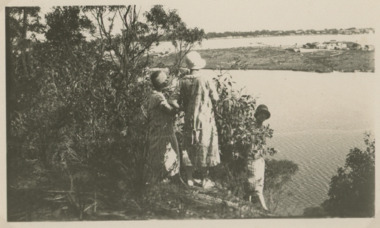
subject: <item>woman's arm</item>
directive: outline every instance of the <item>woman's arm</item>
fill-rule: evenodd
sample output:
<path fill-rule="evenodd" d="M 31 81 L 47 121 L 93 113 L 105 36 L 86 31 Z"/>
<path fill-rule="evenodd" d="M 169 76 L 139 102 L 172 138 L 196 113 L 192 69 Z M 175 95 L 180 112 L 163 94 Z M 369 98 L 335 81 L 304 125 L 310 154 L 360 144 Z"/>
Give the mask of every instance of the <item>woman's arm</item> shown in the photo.
<path fill-rule="evenodd" d="M 162 110 L 167 113 L 173 114 L 177 112 L 178 110 L 178 103 L 176 106 L 176 102 L 173 102 L 173 104 L 170 104 L 166 98 L 165 98 L 163 94 L 159 94 L 159 105 Z"/>
<path fill-rule="evenodd" d="M 215 102 L 219 100 L 219 96 L 214 82 L 213 80 L 208 80 L 208 85 L 210 92 L 210 96 L 214 103 Z"/>
<path fill-rule="evenodd" d="M 178 100 L 173 99 L 169 99 L 171 100 L 168 100 L 168 102 L 173 108 L 178 109 L 179 109 L 179 105 L 177 101 Z"/>

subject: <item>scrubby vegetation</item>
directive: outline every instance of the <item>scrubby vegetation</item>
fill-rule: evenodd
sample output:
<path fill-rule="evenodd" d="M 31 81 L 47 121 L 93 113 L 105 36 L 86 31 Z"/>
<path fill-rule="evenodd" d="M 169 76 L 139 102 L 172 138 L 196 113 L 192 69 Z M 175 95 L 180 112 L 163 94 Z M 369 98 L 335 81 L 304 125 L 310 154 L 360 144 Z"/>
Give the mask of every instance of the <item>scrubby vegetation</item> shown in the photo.
<path fill-rule="evenodd" d="M 373 217 L 375 212 L 375 138 L 366 132 L 364 140 L 366 146 L 364 149 L 354 148 L 347 154 L 346 161 L 344 167 L 339 167 L 336 174 L 331 178 L 329 191 L 328 194 L 328 199 L 318 207 L 306 208 L 304 211 L 304 216 L 309 217 L 322 217 L 326 216 L 333 217 Z"/>
<path fill-rule="evenodd" d="M 151 89 L 146 76 L 152 64 L 149 49 L 165 35 L 177 46 L 176 59 L 172 62 L 171 73 L 176 76 L 183 57 L 192 47 L 194 43 L 202 41 L 205 32 L 201 29 L 187 27 L 175 11 L 165 11 L 162 6 L 156 6 L 141 16 L 135 6 L 95 6 L 91 7 L 57 7 L 45 15 L 46 24 L 40 24 L 38 8 L 13 7 L 6 9 L 7 55 L 7 163 L 8 221 L 67 220 L 137 219 L 162 218 L 234 218 L 271 216 L 260 212 L 256 205 L 244 201 L 244 167 L 242 159 L 235 155 L 243 153 L 249 143 L 249 134 L 264 134 L 270 138 L 274 132 L 269 126 L 262 132 L 255 132 L 253 114 L 256 102 L 253 98 L 234 90 L 232 79 L 222 72 L 217 81 L 221 99 L 217 106 L 217 119 L 224 164 L 214 169 L 211 175 L 218 182 L 215 190 L 204 192 L 198 188 L 189 189 L 179 180 L 170 184 L 146 185 L 145 176 L 146 142 L 146 122 L 143 106 Z M 278 194 L 282 194 L 282 187 L 297 170 L 297 165 L 289 161 L 279 161 L 269 160 L 267 164 L 266 191 L 274 213 Z M 113 23 L 117 18 L 122 22 L 122 29 L 117 33 L 113 33 Z M 47 40 L 43 42 L 30 33 L 44 34 Z M 86 34 L 93 34 L 96 38 L 90 41 L 85 39 Z M 274 149 L 268 149 L 268 154 L 276 153 Z"/>

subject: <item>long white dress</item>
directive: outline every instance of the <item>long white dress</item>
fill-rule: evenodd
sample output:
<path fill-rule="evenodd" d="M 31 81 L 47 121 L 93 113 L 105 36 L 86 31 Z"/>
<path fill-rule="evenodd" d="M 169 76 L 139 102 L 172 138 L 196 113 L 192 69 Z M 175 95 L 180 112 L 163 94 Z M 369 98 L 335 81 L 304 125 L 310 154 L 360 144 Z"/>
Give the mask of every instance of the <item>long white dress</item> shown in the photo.
<path fill-rule="evenodd" d="M 196 168 L 217 166 L 220 162 L 220 157 L 218 143 L 218 136 L 213 107 L 213 102 L 217 101 L 219 97 L 214 84 L 209 77 L 197 71 L 194 73 L 183 77 L 180 81 L 180 97 L 179 101 L 184 109 L 185 114 L 184 133 L 183 165 L 188 166 L 195 166 Z"/>

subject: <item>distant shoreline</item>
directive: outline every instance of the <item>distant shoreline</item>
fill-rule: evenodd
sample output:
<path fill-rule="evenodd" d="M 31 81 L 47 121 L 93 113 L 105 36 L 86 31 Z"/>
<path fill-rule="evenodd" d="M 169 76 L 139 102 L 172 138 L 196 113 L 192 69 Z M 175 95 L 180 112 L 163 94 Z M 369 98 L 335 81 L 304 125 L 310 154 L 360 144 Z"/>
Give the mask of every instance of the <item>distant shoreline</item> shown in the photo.
<path fill-rule="evenodd" d="M 350 27 L 352 28 L 340 29 L 325 29 L 321 30 L 309 29 L 285 30 L 262 30 L 250 31 L 246 32 L 238 31 L 230 32 L 232 31 L 220 32 L 209 32 L 205 35 L 207 39 L 222 38 L 231 38 L 240 37 L 244 38 L 257 37 L 261 37 L 284 36 L 291 36 L 314 35 L 344 35 L 367 34 L 375 34 L 375 28 L 360 28 Z"/>
<path fill-rule="evenodd" d="M 281 37 L 290 37 L 309 36 L 324 36 L 328 35 L 335 36 L 346 36 L 365 35 L 373 35 L 369 33 L 358 33 L 356 34 L 298 34 L 280 35 L 259 35 L 253 36 L 255 35 L 243 36 L 230 36 L 218 37 L 204 38 L 207 40 L 213 40 L 232 39 L 239 39 L 256 38 L 262 38 Z"/>
<path fill-rule="evenodd" d="M 211 49 L 198 51 L 207 63 L 205 69 L 210 69 L 215 70 L 219 69 L 230 70 L 281 70 L 300 71 L 324 73 L 337 71 L 340 72 L 374 72 L 374 50 L 370 51 L 360 50 L 328 50 L 302 53 L 289 50 L 282 47 L 277 47 L 267 46 L 265 47 L 244 47 L 220 49 Z M 154 56 L 152 64 L 153 67 L 170 67 L 174 60 L 174 54 L 170 54 L 165 56 Z"/>

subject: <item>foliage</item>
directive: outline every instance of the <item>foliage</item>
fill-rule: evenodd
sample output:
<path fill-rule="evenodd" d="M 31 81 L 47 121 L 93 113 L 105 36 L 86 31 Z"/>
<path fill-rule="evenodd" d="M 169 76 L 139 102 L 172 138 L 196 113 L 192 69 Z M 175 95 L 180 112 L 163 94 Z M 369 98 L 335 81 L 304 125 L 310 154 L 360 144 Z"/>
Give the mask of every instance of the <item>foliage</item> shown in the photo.
<path fill-rule="evenodd" d="M 176 77 L 184 55 L 204 38 L 204 30 L 196 28 L 188 29 L 175 11 L 165 11 L 162 6 L 155 6 L 142 17 L 137 7 L 132 6 L 114 6 L 56 7 L 46 15 L 46 25 L 39 23 L 38 8 L 7 8 L 7 101 L 8 183 L 9 189 L 42 187 L 41 183 L 62 193 L 69 206 L 60 205 L 58 210 L 68 210 L 80 219 L 89 218 L 89 212 L 97 207 L 110 208 L 131 208 L 136 207 L 134 199 L 144 193 L 145 183 L 146 130 L 147 122 L 141 107 L 146 101 L 151 90 L 149 82 L 146 77 L 151 60 L 149 49 L 166 37 L 170 39 L 177 51 L 177 60 L 172 68 L 171 73 Z M 214 172 L 235 195 L 243 195 L 244 173 L 242 157 L 250 143 L 250 135 L 261 134 L 272 138 L 273 131 L 268 125 L 259 132 L 255 130 L 253 115 L 256 103 L 254 97 L 243 95 L 234 89 L 231 76 L 221 73 L 216 82 L 221 99 L 216 105 L 217 121 L 224 164 L 217 168 L 221 172 Z M 28 33 L 40 33 L 45 35 L 47 41 L 41 42 L 33 36 L 27 37 Z M 31 178 L 34 184 L 24 185 L 18 184 L 22 178 Z M 117 18 L 121 22 L 122 28 L 119 34 L 114 30 Z M 266 152 L 273 155 L 276 150 L 269 148 Z M 89 34 L 96 38 L 90 41 L 85 38 Z"/>
<path fill-rule="evenodd" d="M 55 7 L 53 12 L 49 13 L 46 16 L 45 15 L 48 29 L 45 33 L 46 39 L 56 45 L 60 46 L 60 44 L 73 45 L 77 44 L 85 38 L 83 31 L 89 30 L 93 33 L 95 28 L 90 20 L 84 15 L 80 15 L 80 8 L 77 6 L 72 6 L 68 7 Z"/>
<path fill-rule="evenodd" d="M 329 198 L 322 205 L 328 215 L 340 217 L 370 217 L 374 216 L 375 186 L 375 140 L 370 133 L 366 133 L 364 140 L 366 147 L 364 150 L 357 148 L 351 149 L 346 158 L 345 166 L 339 168 L 336 175 L 331 178 L 330 187 L 328 194 Z"/>
<path fill-rule="evenodd" d="M 219 133 L 219 139 L 222 150 L 222 160 L 227 161 L 231 161 L 235 157 L 244 157 L 252 143 L 252 136 L 261 134 L 266 138 L 271 138 L 273 135 L 273 131 L 268 124 L 260 129 L 257 128 L 254 116 L 256 103 L 256 99 L 250 95 L 242 94 L 242 89 L 236 90 L 232 84 L 236 83 L 232 80 L 232 76 L 226 72 L 221 71 L 216 80 L 215 80 L 220 99 L 215 105 L 216 115 L 216 121 Z M 272 148 L 268 148 L 264 151 L 264 155 L 274 155 L 277 151 Z M 261 142 L 265 145 L 265 140 Z"/>
<path fill-rule="evenodd" d="M 229 190 L 236 196 L 244 197 L 247 178 L 246 167 L 246 159 L 248 151 L 252 143 L 252 136 L 256 136 L 260 135 L 264 138 L 271 138 L 273 135 L 273 130 L 267 125 L 257 129 L 256 121 L 254 115 L 256 104 L 256 99 L 250 95 L 242 94 L 242 90 L 236 90 L 234 87 L 234 82 L 231 75 L 227 72 L 220 71 L 220 73 L 215 80 L 220 99 L 215 105 L 216 120 L 218 131 L 221 154 L 222 165 L 213 171 L 215 178 L 220 179 Z M 274 155 L 277 151 L 273 148 L 266 147 L 266 140 L 258 142 L 260 147 L 264 148 L 263 155 Z M 274 179 L 278 179 L 279 172 L 270 174 Z M 293 174 L 290 171 L 289 176 Z"/>
<path fill-rule="evenodd" d="M 169 38 L 175 48 L 175 55 L 176 55 L 174 64 L 171 68 L 171 73 L 175 75 L 179 74 L 180 73 L 180 69 L 182 65 L 182 63 L 186 55 L 194 48 L 195 44 L 200 44 L 205 35 L 203 29 L 194 28 L 190 30 L 186 29 L 186 25 L 184 23 L 180 23 L 180 24 L 175 32 L 169 35 Z"/>
<path fill-rule="evenodd" d="M 7 122 L 7 136 L 8 154 L 7 159 L 8 167 L 12 167 L 16 171 L 30 166 L 25 165 L 25 160 L 34 159 L 36 155 L 33 145 L 29 144 L 36 139 L 27 131 L 33 127 L 28 128 L 28 124 L 34 123 L 29 118 L 29 112 L 37 100 L 36 95 L 39 93 L 37 84 L 38 78 L 36 74 L 35 63 L 31 53 L 34 43 L 34 33 L 38 33 L 43 27 L 39 22 L 39 18 L 38 13 L 40 9 L 36 7 L 19 7 L 15 8 L 6 8 L 6 30 L 7 34 L 6 39 L 8 45 L 6 46 L 7 64 Z M 18 175 L 14 172 L 8 172 L 10 183 L 14 183 L 13 180 L 19 180 Z M 28 36 L 31 32 L 32 36 Z"/>
<path fill-rule="evenodd" d="M 317 207 L 309 207 L 304 209 L 303 215 L 304 217 L 315 218 L 326 217 L 326 212 L 323 207 L 319 206 L 315 206 Z"/>
<path fill-rule="evenodd" d="M 250 95 L 243 94 L 241 90 L 236 90 L 231 75 L 227 72 L 220 71 L 220 73 L 215 80 L 220 99 L 215 105 L 219 140 L 222 156 L 222 164 L 214 169 L 212 173 L 216 179 L 220 180 L 225 187 L 230 190 L 233 194 L 242 198 L 246 197 L 247 172 L 246 157 L 252 143 L 257 143 L 259 147 L 263 148 L 263 156 L 267 155 L 271 156 L 277 153 L 277 150 L 266 145 L 266 140 L 253 142 L 251 138 L 271 138 L 273 135 L 273 129 L 268 125 L 264 125 L 258 129 L 254 115 L 256 104 L 256 99 Z M 279 203 L 284 196 L 286 197 L 288 193 L 285 185 L 290 181 L 292 176 L 298 171 L 298 165 L 291 161 L 285 160 L 266 159 L 265 181 L 264 186 L 264 193 L 271 211 L 275 212 Z M 237 66 L 242 66 L 238 58 L 233 64 Z"/>
<path fill-rule="evenodd" d="M 148 20 L 162 22 L 164 18 L 166 22 L 162 24 L 165 31 L 164 35 L 160 38 L 170 41 L 174 47 L 175 58 L 174 59 L 174 63 L 171 64 L 170 69 L 170 73 L 176 76 L 180 73 L 180 69 L 185 56 L 194 48 L 196 44 L 200 44 L 205 37 L 205 33 L 203 29 L 196 28 L 187 28 L 186 24 L 182 21 L 176 11 L 177 10 L 171 10 L 166 14 L 162 13 L 164 8 L 160 5 L 155 5 L 147 15 Z M 161 19 L 157 18 L 161 17 Z"/>
<path fill-rule="evenodd" d="M 111 203 L 113 207 L 121 206 L 120 197 L 126 194 L 140 194 L 145 185 L 144 178 L 146 127 L 147 123 L 140 106 L 145 102 L 150 90 L 150 84 L 145 78 L 150 61 L 149 51 L 153 44 L 158 43 L 162 34 L 170 32 L 173 28 L 166 25 L 170 23 L 182 23 L 178 14 L 169 14 L 159 7 L 155 7 L 145 15 L 145 19 L 141 18 L 135 6 L 95 6 L 93 7 L 57 7 L 46 15 L 46 42 L 28 39 L 22 35 L 25 27 L 30 31 L 35 31 L 33 27 L 24 20 L 16 21 L 19 15 L 25 15 L 28 19 L 35 17 L 36 13 L 26 14 L 27 10 L 10 8 L 7 12 L 7 19 L 13 23 L 7 23 L 8 52 L 7 83 L 11 85 L 7 97 L 9 119 L 8 176 L 12 181 L 11 185 L 15 187 L 19 179 L 13 178 L 23 174 L 19 168 L 25 167 L 26 160 L 30 159 L 43 164 L 42 169 L 49 173 L 49 187 L 64 191 L 74 213 L 81 219 L 85 218 L 87 206 L 95 207 L 93 195 L 98 195 L 97 203 L 104 206 Z M 117 16 L 122 22 L 122 28 L 119 34 L 113 32 L 114 21 Z M 87 29 L 97 38 L 91 41 L 85 39 Z M 30 43 L 27 48 L 14 41 L 26 39 Z M 86 15 L 94 16 L 95 26 Z M 25 53 L 25 58 L 19 53 Z M 25 60 L 25 64 L 18 64 Z"/>
<path fill-rule="evenodd" d="M 223 33 L 211 32 L 207 33 L 206 36 L 208 39 L 226 37 L 239 37 L 272 36 L 283 36 L 296 35 L 294 34 L 301 35 L 305 35 L 328 34 L 364 34 L 372 32 L 374 32 L 374 28 L 347 28 L 345 29 L 338 29 L 340 30 L 335 29 L 313 30 L 315 29 L 301 30 L 296 30 L 298 31 L 292 30 L 260 30 L 244 32 L 221 32 Z"/>

